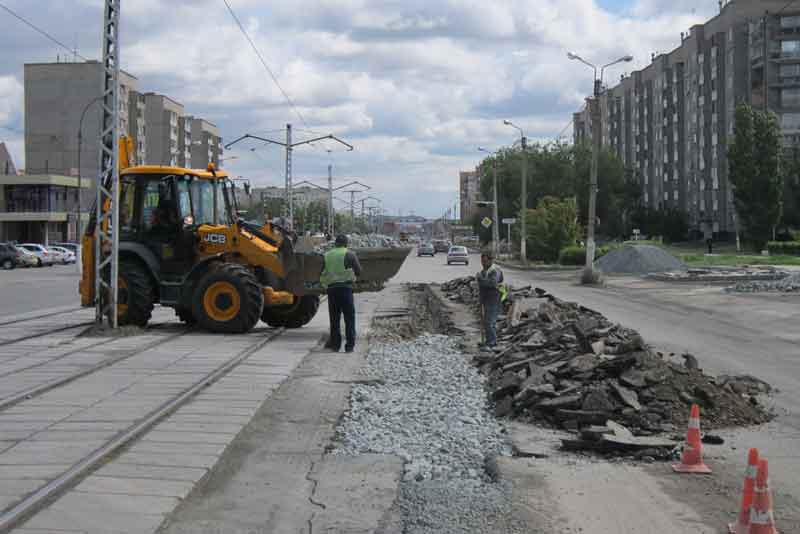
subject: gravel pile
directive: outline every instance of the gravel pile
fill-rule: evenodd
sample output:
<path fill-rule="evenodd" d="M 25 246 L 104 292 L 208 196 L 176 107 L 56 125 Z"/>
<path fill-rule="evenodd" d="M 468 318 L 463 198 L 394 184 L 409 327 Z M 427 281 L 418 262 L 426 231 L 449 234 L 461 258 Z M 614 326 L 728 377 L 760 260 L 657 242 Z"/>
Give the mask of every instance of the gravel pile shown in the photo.
<path fill-rule="evenodd" d="M 641 275 L 659 273 L 671 271 L 686 271 L 687 267 L 682 261 L 658 247 L 650 245 L 625 245 L 606 254 L 595 262 L 597 269 L 607 274 L 628 274 Z"/>
<path fill-rule="evenodd" d="M 795 292 L 800 292 L 800 272 L 796 272 L 780 280 L 774 281 L 752 281 L 739 283 L 726 289 L 729 291 L 747 293 L 766 292 L 784 292 L 788 293 Z"/>
<path fill-rule="evenodd" d="M 413 340 L 374 343 L 367 356 L 367 365 L 362 373 L 379 379 L 371 385 L 357 384 L 352 387 L 351 405 L 337 428 L 339 444 L 334 454 L 378 453 L 399 455 L 405 461 L 405 470 L 398 506 L 402 513 L 405 534 L 517 532 L 509 527 L 510 519 L 509 488 L 491 481 L 484 468 L 486 458 L 512 454 L 501 427 L 487 408 L 483 378 L 458 349 L 456 340 L 442 335 L 424 334 Z"/>

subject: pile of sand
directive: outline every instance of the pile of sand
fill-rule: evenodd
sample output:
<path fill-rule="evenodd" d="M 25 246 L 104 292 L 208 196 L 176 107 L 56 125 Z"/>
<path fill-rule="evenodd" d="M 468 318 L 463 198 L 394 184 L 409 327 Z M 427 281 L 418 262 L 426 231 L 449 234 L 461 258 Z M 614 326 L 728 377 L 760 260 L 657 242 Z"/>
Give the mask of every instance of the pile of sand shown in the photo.
<path fill-rule="evenodd" d="M 605 274 L 626 274 L 641 275 L 675 271 L 686 271 L 687 267 L 682 261 L 658 247 L 650 245 L 625 245 L 606 254 L 595 262 L 596 268 Z"/>

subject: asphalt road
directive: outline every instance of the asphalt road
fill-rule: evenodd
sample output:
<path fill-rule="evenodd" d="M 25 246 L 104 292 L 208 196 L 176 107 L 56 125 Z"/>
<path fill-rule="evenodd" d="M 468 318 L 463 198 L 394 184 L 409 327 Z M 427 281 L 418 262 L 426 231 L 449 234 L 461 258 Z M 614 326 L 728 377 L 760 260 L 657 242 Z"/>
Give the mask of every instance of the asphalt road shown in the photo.
<path fill-rule="evenodd" d="M 8 271 L 0 270 L 0 318 L 7 316 L 39 311 L 45 311 L 72 306 L 79 307 L 80 301 L 78 290 L 79 276 L 75 265 L 58 265 L 50 267 L 17 269 Z"/>

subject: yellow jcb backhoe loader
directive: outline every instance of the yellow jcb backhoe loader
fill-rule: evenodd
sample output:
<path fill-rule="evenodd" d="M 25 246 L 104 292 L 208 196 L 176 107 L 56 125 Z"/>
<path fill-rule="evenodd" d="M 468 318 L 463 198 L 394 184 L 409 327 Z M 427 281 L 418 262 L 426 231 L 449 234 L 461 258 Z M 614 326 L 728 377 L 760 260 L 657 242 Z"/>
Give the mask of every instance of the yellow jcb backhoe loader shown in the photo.
<path fill-rule="evenodd" d="M 121 152 L 119 230 L 118 324 L 146 326 L 155 304 L 174 308 L 179 318 L 213 332 L 240 333 L 250 331 L 260 319 L 272 326 L 298 328 L 309 322 L 317 312 L 322 289 L 318 283 L 324 259 L 317 253 L 295 253 L 291 233 L 271 224 L 260 226 L 244 221 L 238 214 L 234 184 L 225 172 L 216 170 L 211 164 L 206 171 L 163 166 L 126 166 L 125 143 Z M 381 285 L 398 271 L 410 249 L 384 249 L 384 253 L 370 250 L 362 260 L 364 275 L 361 286 L 368 289 Z M 95 304 L 94 244 L 97 216 L 93 213 L 82 241 L 83 274 L 80 284 L 81 302 L 85 307 Z"/>

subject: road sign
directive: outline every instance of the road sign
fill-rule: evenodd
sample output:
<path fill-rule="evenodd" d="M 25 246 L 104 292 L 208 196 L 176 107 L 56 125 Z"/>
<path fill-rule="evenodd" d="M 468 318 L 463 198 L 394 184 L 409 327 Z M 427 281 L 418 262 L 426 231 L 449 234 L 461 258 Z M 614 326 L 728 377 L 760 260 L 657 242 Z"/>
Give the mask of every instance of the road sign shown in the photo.
<path fill-rule="evenodd" d="M 515 218 L 506 218 L 502 219 L 502 221 L 503 224 L 515 224 L 517 221 L 517 219 Z"/>
<path fill-rule="evenodd" d="M 481 224 L 483 227 L 488 229 L 492 224 L 492 220 L 488 217 L 484 217 L 481 222 Z"/>

